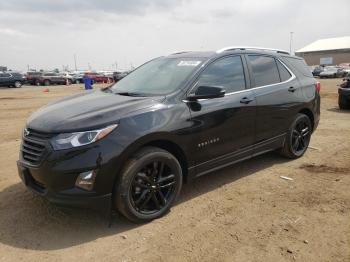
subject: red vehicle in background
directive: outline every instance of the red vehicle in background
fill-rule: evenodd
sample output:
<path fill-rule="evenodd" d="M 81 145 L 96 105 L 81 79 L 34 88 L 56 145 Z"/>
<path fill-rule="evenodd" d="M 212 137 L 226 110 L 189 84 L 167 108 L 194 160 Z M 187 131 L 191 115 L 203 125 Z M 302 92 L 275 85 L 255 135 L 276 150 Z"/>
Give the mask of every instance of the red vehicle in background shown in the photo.
<path fill-rule="evenodd" d="M 112 83 L 113 81 L 113 77 L 102 75 L 104 74 L 100 74 L 95 72 L 89 72 L 84 75 L 86 75 L 92 78 L 92 82 L 95 83 Z"/>

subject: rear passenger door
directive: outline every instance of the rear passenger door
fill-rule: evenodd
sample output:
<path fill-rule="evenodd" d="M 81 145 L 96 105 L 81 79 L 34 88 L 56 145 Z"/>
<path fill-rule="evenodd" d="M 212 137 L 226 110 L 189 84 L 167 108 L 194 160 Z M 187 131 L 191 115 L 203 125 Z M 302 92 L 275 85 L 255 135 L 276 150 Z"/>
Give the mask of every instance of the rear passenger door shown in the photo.
<path fill-rule="evenodd" d="M 300 85 L 293 73 L 279 59 L 272 56 L 257 54 L 248 54 L 246 56 L 253 86 L 253 90 L 255 94 L 257 105 L 256 138 L 256 151 L 260 152 L 265 150 L 269 150 L 273 147 L 279 147 L 282 143 L 285 135 L 295 115 L 295 111 L 300 103 L 302 102 Z"/>

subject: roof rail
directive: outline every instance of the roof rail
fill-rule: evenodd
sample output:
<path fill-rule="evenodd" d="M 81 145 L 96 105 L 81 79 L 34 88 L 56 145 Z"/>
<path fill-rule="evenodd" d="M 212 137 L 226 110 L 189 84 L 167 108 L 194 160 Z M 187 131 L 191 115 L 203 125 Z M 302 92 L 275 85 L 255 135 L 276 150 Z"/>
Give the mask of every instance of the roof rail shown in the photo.
<path fill-rule="evenodd" d="M 184 53 L 188 53 L 190 51 L 180 51 L 178 52 L 173 53 L 170 55 L 175 55 Z"/>
<path fill-rule="evenodd" d="M 259 47 L 239 46 L 228 46 L 230 47 L 225 47 L 216 51 L 218 54 L 226 51 L 230 51 L 239 49 L 240 50 L 259 50 L 270 51 L 278 53 L 286 54 L 290 55 L 291 54 L 287 51 L 278 49 L 267 48 Z"/>

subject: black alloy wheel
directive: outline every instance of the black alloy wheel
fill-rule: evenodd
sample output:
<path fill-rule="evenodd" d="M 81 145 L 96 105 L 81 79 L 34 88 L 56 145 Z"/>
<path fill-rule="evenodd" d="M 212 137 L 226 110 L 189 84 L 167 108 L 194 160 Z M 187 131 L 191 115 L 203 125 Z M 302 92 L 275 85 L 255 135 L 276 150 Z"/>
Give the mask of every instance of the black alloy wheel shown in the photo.
<path fill-rule="evenodd" d="M 310 119 L 307 115 L 299 113 L 296 117 L 291 126 L 286 136 L 284 145 L 280 152 L 285 157 L 293 159 L 301 157 L 306 151 L 309 145 L 311 138 L 312 131 L 312 127 Z"/>
<path fill-rule="evenodd" d="M 129 195 L 132 205 L 136 210 L 142 214 L 153 214 L 162 210 L 167 204 L 171 199 L 174 193 L 176 181 L 173 172 L 169 166 L 165 163 L 161 161 L 155 161 L 145 166 L 138 172 L 136 174 L 134 178 L 130 189 L 131 191 Z"/>
<path fill-rule="evenodd" d="M 143 222 L 147 222 L 162 216 L 167 212 L 175 201 L 180 192 L 182 185 L 182 169 L 176 157 L 167 151 L 156 147 L 145 147 L 133 155 L 126 163 L 115 186 L 114 194 L 114 198 L 117 209 L 126 217 L 130 220 L 137 223 Z"/>
<path fill-rule="evenodd" d="M 298 155 L 303 154 L 303 153 L 306 149 L 308 147 L 311 135 L 309 124 L 305 121 L 300 120 L 297 124 L 292 131 L 292 139 L 291 137 L 292 143 L 292 149 L 294 153 L 294 154 Z"/>

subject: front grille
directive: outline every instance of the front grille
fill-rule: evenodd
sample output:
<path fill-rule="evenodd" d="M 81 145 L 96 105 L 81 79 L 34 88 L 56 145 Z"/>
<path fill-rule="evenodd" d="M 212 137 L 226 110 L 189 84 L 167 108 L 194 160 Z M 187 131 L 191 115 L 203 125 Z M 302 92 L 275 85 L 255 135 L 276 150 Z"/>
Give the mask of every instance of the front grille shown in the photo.
<path fill-rule="evenodd" d="M 24 134 L 21 149 L 23 159 L 29 163 L 33 165 L 39 165 L 42 160 L 46 152 L 48 141 L 53 135 L 51 134 L 39 132 L 31 129 L 27 129 L 28 133 Z"/>

